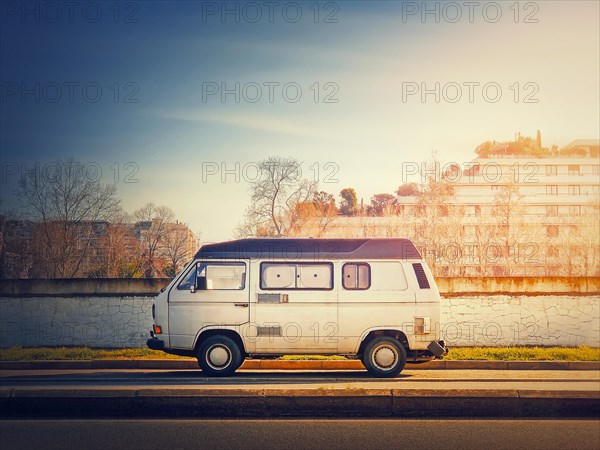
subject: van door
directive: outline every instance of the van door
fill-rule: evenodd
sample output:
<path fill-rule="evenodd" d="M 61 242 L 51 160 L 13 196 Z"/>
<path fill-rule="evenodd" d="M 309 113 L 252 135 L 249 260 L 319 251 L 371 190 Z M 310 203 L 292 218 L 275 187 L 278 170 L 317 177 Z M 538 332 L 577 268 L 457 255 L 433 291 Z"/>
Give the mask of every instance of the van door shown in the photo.
<path fill-rule="evenodd" d="M 238 260 L 214 261 L 199 261 L 191 266 L 178 284 L 171 287 L 169 294 L 169 331 L 171 348 L 192 349 L 199 334 L 204 330 L 210 328 L 225 328 L 239 330 L 242 325 L 249 323 L 249 297 L 250 285 L 248 260 Z"/>
<path fill-rule="evenodd" d="M 333 263 L 329 262 L 295 262 L 291 263 L 281 262 L 262 262 L 259 267 L 258 282 L 256 282 L 256 292 L 252 300 L 256 335 L 256 353 L 337 353 L 338 341 L 337 304 L 337 293 L 333 284 Z"/>

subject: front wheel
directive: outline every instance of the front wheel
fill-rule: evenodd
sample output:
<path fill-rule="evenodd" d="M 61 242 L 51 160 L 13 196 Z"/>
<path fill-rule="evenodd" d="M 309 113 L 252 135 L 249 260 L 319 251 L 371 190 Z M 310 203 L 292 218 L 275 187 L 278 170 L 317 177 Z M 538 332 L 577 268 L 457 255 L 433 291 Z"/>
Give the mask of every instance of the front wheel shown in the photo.
<path fill-rule="evenodd" d="M 405 348 L 395 339 L 391 337 L 378 337 L 368 343 L 363 354 L 362 361 L 370 374 L 376 377 L 395 377 L 402 371 L 406 363 L 407 357 Z"/>
<path fill-rule="evenodd" d="M 226 336 L 217 336 L 209 337 L 200 345 L 197 356 L 199 366 L 206 375 L 211 376 L 228 376 L 232 374 L 241 366 L 242 360 L 241 352 L 235 341 Z"/>

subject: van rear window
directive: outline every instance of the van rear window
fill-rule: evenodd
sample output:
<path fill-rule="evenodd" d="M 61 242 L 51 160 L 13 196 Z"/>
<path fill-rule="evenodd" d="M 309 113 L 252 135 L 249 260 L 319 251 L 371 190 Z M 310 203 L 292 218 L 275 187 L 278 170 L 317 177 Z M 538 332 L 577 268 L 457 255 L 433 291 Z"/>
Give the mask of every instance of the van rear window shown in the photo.
<path fill-rule="evenodd" d="M 333 271 L 331 263 L 262 263 L 261 268 L 260 287 L 265 290 L 272 289 L 316 289 L 329 290 L 333 288 Z"/>

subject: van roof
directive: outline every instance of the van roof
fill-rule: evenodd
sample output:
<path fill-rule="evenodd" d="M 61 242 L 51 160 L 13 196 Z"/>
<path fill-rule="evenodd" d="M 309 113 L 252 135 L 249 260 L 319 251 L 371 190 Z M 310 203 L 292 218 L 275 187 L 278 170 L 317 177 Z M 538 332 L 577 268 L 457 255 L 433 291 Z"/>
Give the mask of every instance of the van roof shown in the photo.
<path fill-rule="evenodd" d="M 345 259 L 349 260 L 368 259 L 421 259 L 420 253 L 409 239 L 402 238 L 384 239 L 323 239 L 301 238 L 253 238 L 203 245 L 195 255 L 195 259 L 258 259 L 313 260 L 317 261 L 324 260 Z"/>

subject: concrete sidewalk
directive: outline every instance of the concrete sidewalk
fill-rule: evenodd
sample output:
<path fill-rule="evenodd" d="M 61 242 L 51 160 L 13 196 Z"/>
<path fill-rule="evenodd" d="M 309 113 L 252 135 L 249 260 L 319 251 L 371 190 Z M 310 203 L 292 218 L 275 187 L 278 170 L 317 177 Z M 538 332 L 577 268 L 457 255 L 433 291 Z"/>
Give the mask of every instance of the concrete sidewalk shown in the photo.
<path fill-rule="evenodd" d="M 166 370 L 199 369 L 196 359 L 116 359 L 114 360 L 91 360 L 69 361 L 65 360 L 49 361 L 0 361 L 0 370 L 68 370 L 91 369 L 162 369 Z M 406 363 L 406 370 L 459 370 L 463 369 L 474 370 L 587 370 L 600 371 L 600 362 L 596 361 L 474 361 L 448 360 L 434 360 L 429 362 L 419 363 Z M 335 371 L 344 370 L 366 370 L 360 360 L 254 360 L 250 359 L 245 361 L 241 368 L 243 370 L 331 370 Z"/>
<path fill-rule="evenodd" d="M 447 417 L 540 418 L 555 417 L 568 418 L 600 418 L 600 372 L 587 370 L 425 370 L 406 369 L 398 379 L 377 379 L 369 377 L 365 370 L 299 370 L 293 371 L 244 369 L 229 378 L 206 378 L 194 365 L 193 370 L 155 369 L 88 369 L 5 370 L 0 378 L 0 416 L 6 418 L 29 417 L 184 417 L 219 418 L 352 417 Z"/>

